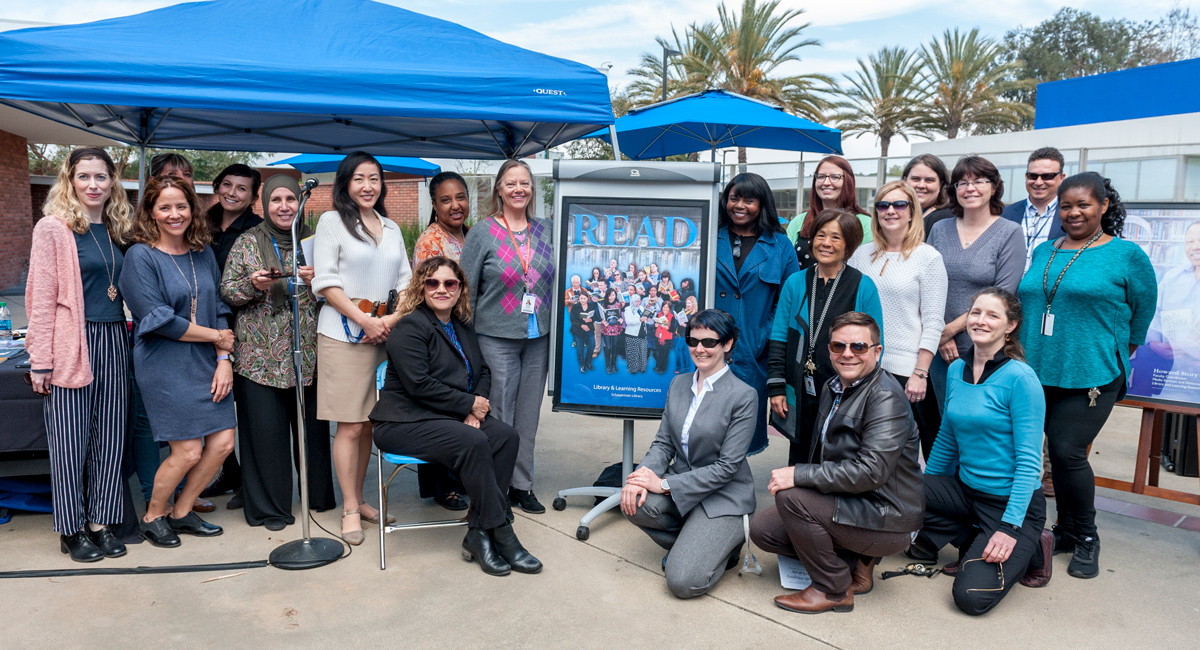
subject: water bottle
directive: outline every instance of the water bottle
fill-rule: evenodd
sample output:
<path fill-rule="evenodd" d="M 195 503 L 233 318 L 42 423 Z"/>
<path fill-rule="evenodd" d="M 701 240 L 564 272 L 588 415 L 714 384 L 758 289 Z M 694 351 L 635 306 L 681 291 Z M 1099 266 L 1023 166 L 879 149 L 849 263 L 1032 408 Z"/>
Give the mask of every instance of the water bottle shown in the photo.
<path fill-rule="evenodd" d="M 6 347 L 12 339 L 12 328 L 11 315 L 6 302 L 0 302 L 0 347 Z"/>

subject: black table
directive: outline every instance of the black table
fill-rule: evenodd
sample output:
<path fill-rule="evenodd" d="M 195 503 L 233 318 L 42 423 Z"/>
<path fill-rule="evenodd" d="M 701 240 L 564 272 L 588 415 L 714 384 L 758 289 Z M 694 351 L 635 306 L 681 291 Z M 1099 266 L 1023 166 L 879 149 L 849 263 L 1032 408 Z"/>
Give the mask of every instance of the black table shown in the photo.
<path fill-rule="evenodd" d="M 45 432 L 43 409 L 44 398 L 33 393 L 29 385 L 24 382 L 23 375 L 29 369 L 15 367 L 28 362 L 28 354 L 22 353 L 0 364 L 0 453 L 38 451 L 47 451 L 48 447 Z"/>

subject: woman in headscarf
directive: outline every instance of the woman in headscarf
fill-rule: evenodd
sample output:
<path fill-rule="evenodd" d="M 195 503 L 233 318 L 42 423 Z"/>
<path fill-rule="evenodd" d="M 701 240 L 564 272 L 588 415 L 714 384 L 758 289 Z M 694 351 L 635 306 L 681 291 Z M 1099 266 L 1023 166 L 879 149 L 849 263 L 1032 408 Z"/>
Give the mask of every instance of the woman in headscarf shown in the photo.
<path fill-rule="evenodd" d="M 283 174 L 270 177 L 263 186 L 262 207 L 267 218 L 238 237 L 228 256 L 219 290 L 226 303 L 240 310 L 236 325 L 233 386 L 240 430 L 239 445 L 243 475 L 244 514 L 248 525 L 277 530 L 295 522 L 292 512 L 292 467 L 284 460 L 290 452 L 298 459 L 298 446 L 293 442 L 298 420 L 295 395 L 296 379 L 292 359 L 293 326 L 289 295 L 296 255 L 291 227 L 298 214 L 300 189 L 297 181 Z M 310 504 L 317 511 L 335 507 L 327 430 L 320 429 L 316 414 L 317 398 L 313 370 L 315 364 L 317 302 L 308 285 L 313 276 L 313 267 L 300 262 L 299 277 L 306 284 L 299 293 L 301 341 Z M 313 233 L 303 222 L 298 233 L 302 240 Z"/>

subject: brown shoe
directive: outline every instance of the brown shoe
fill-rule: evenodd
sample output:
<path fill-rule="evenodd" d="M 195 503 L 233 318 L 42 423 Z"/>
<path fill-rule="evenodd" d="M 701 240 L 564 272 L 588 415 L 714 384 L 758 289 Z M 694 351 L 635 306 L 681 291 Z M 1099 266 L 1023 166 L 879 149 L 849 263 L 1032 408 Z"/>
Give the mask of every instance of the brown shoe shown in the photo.
<path fill-rule="evenodd" d="M 944 575 L 951 576 L 955 576 L 958 572 L 961 564 L 961 560 L 957 560 L 957 561 L 947 564 L 942 567 L 941 571 Z"/>
<path fill-rule="evenodd" d="M 879 562 L 880 558 L 870 558 L 867 562 L 859 561 L 853 570 L 852 575 L 852 583 L 851 590 L 854 595 L 863 595 L 870 592 L 873 588 L 873 568 Z"/>
<path fill-rule="evenodd" d="M 1051 530 L 1044 529 L 1040 536 L 1038 550 L 1041 554 L 1041 567 L 1029 569 L 1020 581 L 1022 585 L 1033 588 L 1044 587 L 1050 581 L 1052 573 L 1052 559 L 1054 544 L 1054 537 Z"/>
<path fill-rule="evenodd" d="M 774 600 L 776 605 L 786 610 L 799 613 L 814 614 L 830 611 L 839 612 L 852 612 L 854 605 L 854 595 L 852 589 L 848 589 L 843 599 L 834 600 L 813 585 L 799 592 L 778 596 Z"/>
<path fill-rule="evenodd" d="M 216 510 L 216 506 L 211 502 L 205 499 L 197 498 L 192 508 L 192 512 L 209 513 Z"/>

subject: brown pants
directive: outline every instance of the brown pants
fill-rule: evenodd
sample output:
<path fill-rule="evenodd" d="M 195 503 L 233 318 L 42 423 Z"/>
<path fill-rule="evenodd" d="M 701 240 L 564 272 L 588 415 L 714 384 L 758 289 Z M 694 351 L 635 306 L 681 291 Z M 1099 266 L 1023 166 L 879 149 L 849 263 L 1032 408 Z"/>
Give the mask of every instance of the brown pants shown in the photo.
<path fill-rule="evenodd" d="M 905 532 L 874 531 L 833 522 L 837 498 L 808 488 L 792 488 L 775 493 L 775 505 L 756 515 L 751 522 L 750 536 L 753 542 L 764 550 L 800 560 L 808 571 L 814 586 L 824 594 L 843 595 L 851 587 L 853 567 L 864 557 L 882 557 L 898 553 L 909 546 L 912 534 Z"/>

